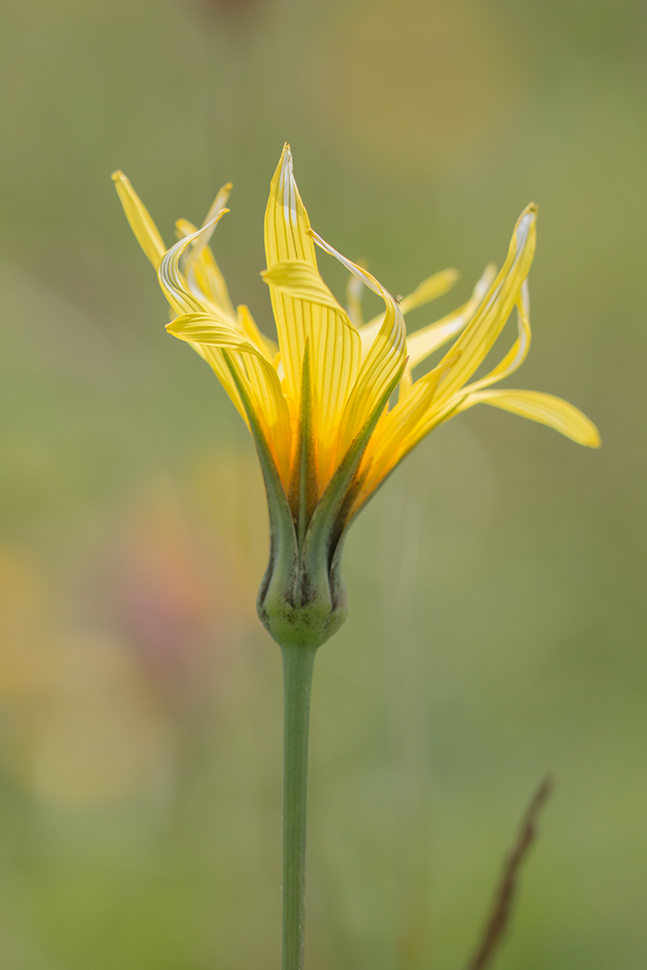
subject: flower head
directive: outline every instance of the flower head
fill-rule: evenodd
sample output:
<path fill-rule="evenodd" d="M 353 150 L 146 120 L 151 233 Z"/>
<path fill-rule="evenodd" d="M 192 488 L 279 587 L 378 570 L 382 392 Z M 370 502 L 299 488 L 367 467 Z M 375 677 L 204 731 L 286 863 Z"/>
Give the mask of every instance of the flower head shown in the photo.
<path fill-rule="evenodd" d="M 133 231 L 155 269 L 174 316 L 166 330 L 191 345 L 210 364 L 254 437 L 267 491 L 271 538 L 270 561 L 259 593 L 258 613 L 267 630 L 281 643 L 320 645 L 339 628 L 347 613 L 340 571 L 341 548 L 350 522 L 399 463 L 433 428 L 477 403 L 487 403 L 553 427 L 582 445 L 599 446 L 597 429 L 580 411 L 561 399 L 543 393 L 493 388 L 522 364 L 530 344 L 527 278 L 535 247 L 536 205 L 526 206 L 515 226 L 507 256 L 499 273 L 489 265 L 465 305 L 407 337 L 404 315 L 447 291 L 458 276 L 452 269 L 433 275 L 399 303 L 369 272 L 340 254 L 313 231 L 294 179 L 291 151 L 286 144 L 272 181 L 265 219 L 266 270 L 262 274 L 270 293 L 279 344 L 258 329 L 246 305 L 234 308 L 208 242 L 225 211 L 231 185 L 222 187 L 200 229 L 183 219 L 177 222 L 178 241 L 168 250 L 144 206 L 121 171 L 112 176 Z M 347 311 L 342 307 L 318 273 L 316 247 L 338 259 L 351 273 Z M 474 378 L 514 310 L 517 318 L 517 340 L 487 375 Z M 382 298 L 385 310 L 368 324 L 362 321 L 359 296 L 364 285 Z M 450 347 L 431 370 L 414 381 L 413 369 L 453 339 Z"/>

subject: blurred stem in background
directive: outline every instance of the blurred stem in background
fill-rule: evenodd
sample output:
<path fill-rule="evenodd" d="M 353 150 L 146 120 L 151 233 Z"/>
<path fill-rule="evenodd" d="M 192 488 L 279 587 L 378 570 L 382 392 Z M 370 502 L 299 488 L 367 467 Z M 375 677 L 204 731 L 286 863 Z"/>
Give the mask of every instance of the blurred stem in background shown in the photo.
<path fill-rule="evenodd" d="M 394 901 L 396 965 L 404 970 L 418 970 L 429 965 L 431 952 L 430 900 L 431 892 L 430 866 L 431 806 L 429 775 L 429 755 L 425 725 L 424 675 L 417 640 L 412 634 L 411 621 L 417 590 L 416 580 L 420 566 L 419 544 L 422 533 L 423 502 L 427 491 L 420 486 L 420 454 L 412 455 L 398 483 L 398 491 L 384 516 L 382 536 L 385 547 L 381 558 L 384 565 L 384 645 L 386 656 L 388 689 L 388 711 L 391 747 L 393 794 Z"/>

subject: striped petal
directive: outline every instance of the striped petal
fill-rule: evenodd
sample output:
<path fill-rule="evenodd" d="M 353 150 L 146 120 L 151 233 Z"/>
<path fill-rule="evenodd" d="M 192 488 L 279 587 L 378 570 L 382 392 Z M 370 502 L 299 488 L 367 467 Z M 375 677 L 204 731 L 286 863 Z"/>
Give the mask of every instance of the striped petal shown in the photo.
<path fill-rule="evenodd" d="M 496 367 L 484 377 L 462 389 L 461 394 L 467 391 L 471 392 L 483 389 L 508 377 L 518 369 L 526 358 L 530 347 L 531 337 L 531 331 L 529 319 L 529 301 L 527 279 L 522 286 L 520 295 L 516 305 L 517 313 L 518 336 L 512 347 Z"/>
<path fill-rule="evenodd" d="M 516 224 L 505 263 L 473 318 L 448 352 L 450 355 L 459 352 L 461 356 L 459 363 L 448 375 L 439 391 L 439 399 L 445 403 L 461 388 L 478 368 L 494 345 L 519 297 L 521 287 L 528 274 L 534 253 L 536 234 L 536 205 L 530 204 L 523 212 Z"/>
<path fill-rule="evenodd" d="M 218 318 L 208 313 L 193 313 L 180 315 L 166 325 L 166 331 L 187 342 L 233 350 L 263 356 L 260 350 L 242 337 L 239 331 L 234 329 L 226 318 Z"/>
<path fill-rule="evenodd" d="M 244 365 L 250 396 L 272 452 L 285 489 L 289 487 L 292 440 L 292 428 L 290 414 L 278 375 L 270 362 L 260 354 L 247 351 L 238 355 Z"/>
<path fill-rule="evenodd" d="M 420 440 L 418 429 L 431 409 L 439 384 L 448 372 L 459 360 L 458 353 L 454 359 L 445 360 L 413 385 L 409 392 L 402 396 L 394 408 L 383 416 L 383 420 L 373 436 L 366 454 L 366 477 L 362 491 L 364 496 L 368 496 Z"/>
<path fill-rule="evenodd" d="M 275 359 L 279 350 L 276 343 L 260 331 L 252 317 L 248 307 L 240 304 L 237 308 L 237 317 L 239 329 L 262 354 L 272 363 Z"/>
<path fill-rule="evenodd" d="M 120 169 L 111 175 L 128 221 L 136 238 L 150 262 L 157 269 L 166 251 L 164 243 L 148 211 L 134 190 L 129 180 Z"/>
<path fill-rule="evenodd" d="M 432 429 L 452 415 L 459 412 L 466 396 L 499 381 L 508 376 L 520 366 L 529 351 L 531 334 L 528 313 L 527 281 L 524 281 L 517 304 L 518 336 L 513 346 L 498 365 L 484 378 L 458 391 L 449 397 L 441 393 L 445 385 L 453 376 L 452 372 L 460 367 L 461 355 L 457 342 L 434 369 L 407 389 L 394 409 L 386 416 L 381 436 L 377 435 L 371 449 L 372 461 L 365 487 L 367 494 L 375 489 L 396 466 Z"/>
<path fill-rule="evenodd" d="M 265 238 L 267 269 L 263 275 L 269 287 L 276 323 L 285 383 L 285 392 L 294 413 L 298 412 L 304 353 L 307 341 L 310 349 L 310 371 L 313 392 L 312 409 L 313 432 L 318 446 L 318 471 L 322 488 L 330 476 L 339 424 L 359 368 L 360 342 L 357 331 L 318 275 L 314 244 L 309 234 L 310 224 L 293 176 L 291 154 L 287 144 L 272 180 L 265 221 Z"/>
<path fill-rule="evenodd" d="M 336 311 L 341 309 L 336 299 L 324 282 L 314 266 L 307 262 L 298 260 L 276 263 L 273 267 L 262 272 L 263 279 L 275 291 L 292 299 L 331 308 Z"/>
<path fill-rule="evenodd" d="M 181 314 L 207 311 L 208 307 L 200 292 L 194 292 L 188 282 L 181 269 L 182 258 L 190 245 L 200 246 L 205 238 L 209 239 L 215 225 L 228 210 L 222 207 L 215 217 L 200 228 L 179 240 L 173 247 L 166 252 L 158 267 L 158 279 L 168 301 L 175 312 Z"/>
<path fill-rule="evenodd" d="M 457 410 L 462 411 L 479 403 L 485 403 L 549 426 L 577 443 L 588 447 L 597 448 L 601 443 L 599 432 L 593 422 L 577 408 L 562 399 L 542 392 L 504 389 L 505 390 L 482 390 L 469 395 Z"/>
<path fill-rule="evenodd" d="M 205 226 L 198 230 L 193 227 L 167 254 L 165 245 L 148 211 L 135 192 L 128 178 L 120 171 L 116 171 L 112 177 L 129 223 L 134 234 L 149 260 L 158 272 L 162 286 L 175 312 L 181 314 L 188 312 L 202 312 L 205 308 L 205 300 L 193 295 L 189 286 L 179 270 L 180 259 L 186 248 L 204 233 Z M 244 405 L 225 361 L 221 346 L 193 342 L 186 336 L 182 336 L 212 367 L 241 416 L 247 421 Z M 226 211 L 221 210 L 215 221 Z"/>
<path fill-rule="evenodd" d="M 421 439 L 420 429 L 426 418 L 433 410 L 433 404 L 439 386 L 449 370 L 457 364 L 460 354 L 452 358 L 446 358 L 435 368 L 414 384 L 405 394 L 401 394 L 397 404 L 389 411 L 384 413 L 366 452 L 362 469 L 362 487 L 354 499 L 353 516 Z"/>
<path fill-rule="evenodd" d="M 226 210 L 226 205 L 232 187 L 231 183 L 227 183 L 219 191 L 203 223 L 203 232 L 184 255 L 181 266 L 189 287 L 200 302 L 207 302 L 236 320 L 236 314 L 230 300 L 226 284 L 218 265 L 208 244 L 211 236 L 220 217 Z M 199 231 L 187 220 L 181 219 L 175 223 L 180 240 Z"/>
<path fill-rule="evenodd" d="M 337 456 L 341 458 L 366 422 L 384 393 L 396 375 L 401 375 L 406 359 L 406 329 L 403 316 L 397 303 L 388 291 L 369 273 L 340 254 L 311 229 L 312 237 L 320 248 L 332 255 L 337 259 L 366 286 L 382 298 L 385 304 L 384 320 L 362 365 L 348 400 L 339 429 Z"/>

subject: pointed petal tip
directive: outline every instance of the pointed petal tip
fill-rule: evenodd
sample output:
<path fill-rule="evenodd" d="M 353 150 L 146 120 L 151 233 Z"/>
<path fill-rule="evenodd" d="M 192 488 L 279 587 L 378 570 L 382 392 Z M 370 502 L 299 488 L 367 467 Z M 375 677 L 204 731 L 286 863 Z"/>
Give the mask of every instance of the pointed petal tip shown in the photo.
<path fill-rule="evenodd" d="M 536 222 L 538 210 L 538 205 L 531 201 L 523 210 L 519 218 L 519 224 L 523 224 L 528 226 Z"/>
<path fill-rule="evenodd" d="M 534 203 L 529 203 L 524 209 L 518 219 L 514 229 L 513 238 L 516 242 L 517 246 L 521 248 L 526 245 L 530 237 L 534 240 L 538 206 Z"/>
<path fill-rule="evenodd" d="M 286 166 L 291 166 L 293 158 L 290 143 L 286 141 L 284 144 L 281 154 L 279 162 L 279 167 L 282 168 Z"/>
<path fill-rule="evenodd" d="M 120 181 L 126 178 L 122 170 L 118 169 L 112 173 L 111 178 L 114 182 Z"/>
<path fill-rule="evenodd" d="M 293 169 L 293 158 L 289 143 L 285 142 L 272 180 L 278 191 L 280 185 L 286 185 L 294 182 Z"/>

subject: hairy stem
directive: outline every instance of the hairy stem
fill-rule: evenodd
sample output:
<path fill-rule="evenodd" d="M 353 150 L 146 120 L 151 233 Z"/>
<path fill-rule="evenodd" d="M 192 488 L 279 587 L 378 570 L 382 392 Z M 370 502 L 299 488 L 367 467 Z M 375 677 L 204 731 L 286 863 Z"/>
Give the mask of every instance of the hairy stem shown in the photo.
<path fill-rule="evenodd" d="M 282 947 L 282 970 L 303 970 L 304 958 L 305 876 L 308 744 L 311 688 L 316 648 L 298 646 L 282 647 L 284 680 L 284 771 L 283 804 Z"/>

